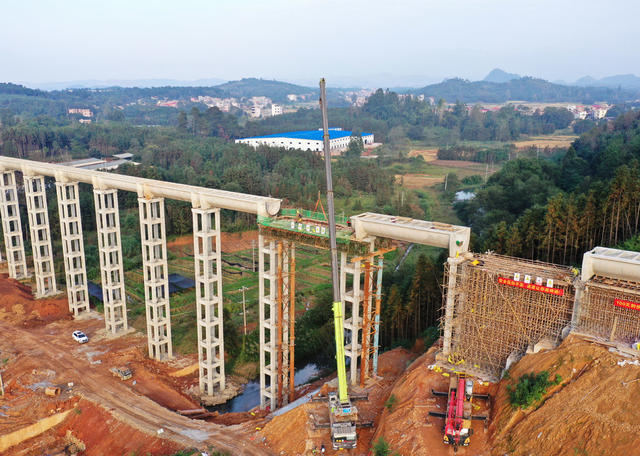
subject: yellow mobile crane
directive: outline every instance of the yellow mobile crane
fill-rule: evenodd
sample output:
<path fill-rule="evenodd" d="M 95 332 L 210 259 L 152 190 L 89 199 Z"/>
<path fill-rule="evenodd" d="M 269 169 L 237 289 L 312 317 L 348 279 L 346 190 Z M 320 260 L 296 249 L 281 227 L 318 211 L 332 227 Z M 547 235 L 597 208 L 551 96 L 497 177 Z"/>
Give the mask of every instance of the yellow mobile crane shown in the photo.
<path fill-rule="evenodd" d="M 347 388 L 344 347 L 343 334 L 343 327 L 342 302 L 334 302 L 333 307 L 335 330 L 336 352 L 336 357 L 338 376 L 338 393 L 334 392 L 329 393 L 329 411 L 332 445 L 334 449 L 347 449 L 356 448 L 357 444 L 356 424 L 357 420 L 357 408 L 352 405 L 348 395 Z"/>
<path fill-rule="evenodd" d="M 337 254 L 336 227 L 333 194 L 330 147 L 327 112 L 325 81 L 323 77 L 320 81 L 320 102 L 323 120 L 323 138 L 326 178 L 327 182 L 327 203 L 329 227 L 332 276 L 334 323 L 335 327 L 336 357 L 339 387 L 337 395 L 334 391 L 329 394 L 329 406 L 330 424 L 332 445 L 334 449 L 345 449 L 356 448 L 357 442 L 356 426 L 357 416 L 357 409 L 352 405 L 348 395 L 347 389 L 344 344 L 343 314 L 340 293 Z"/>

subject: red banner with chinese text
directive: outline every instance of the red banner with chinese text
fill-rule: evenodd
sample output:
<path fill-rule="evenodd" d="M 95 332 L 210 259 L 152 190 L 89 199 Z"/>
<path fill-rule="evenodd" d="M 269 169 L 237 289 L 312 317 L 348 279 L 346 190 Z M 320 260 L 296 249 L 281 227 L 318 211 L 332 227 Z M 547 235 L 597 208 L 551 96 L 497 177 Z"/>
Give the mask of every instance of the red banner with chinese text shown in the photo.
<path fill-rule="evenodd" d="M 539 285 L 517 281 L 508 278 L 498 277 L 498 283 L 511 286 L 544 293 L 551 294 L 558 296 L 564 296 L 564 290 L 562 289 L 546 287 L 546 286 Z"/>
<path fill-rule="evenodd" d="M 637 303 L 629 301 L 618 299 L 614 299 L 614 305 L 620 307 L 626 308 L 634 310 L 640 310 L 640 303 Z"/>

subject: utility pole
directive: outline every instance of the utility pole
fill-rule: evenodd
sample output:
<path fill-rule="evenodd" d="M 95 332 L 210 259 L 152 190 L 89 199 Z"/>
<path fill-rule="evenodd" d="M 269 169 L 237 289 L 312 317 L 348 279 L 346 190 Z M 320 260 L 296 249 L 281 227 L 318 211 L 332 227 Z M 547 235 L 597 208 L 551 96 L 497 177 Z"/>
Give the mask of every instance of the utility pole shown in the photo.
<path fill-rule="evenodd" d="M 255 240 L 253 240 L 251 241 L 252 249 L 252 272 L 255 272 Z"/>
<path fill-rule="evenodd" d="M 0 373 L 0 394 L 3 398 L 5 394 L 5 393 L 3 380 L 1 371 Z"/>
<path fill-rule="evenodd" d="M 243 317 L 243 331 L 245 337 L 247 334 L 246 310 L 245 294 L 245 290 L 249 289 L 245 286 L 244 285 L 241 289 L 242 293 L 242 297 Z"/>
<path fill-rule="evenodd" d="M 447 172 L 445 175 L 444 188 L 445 193 L 447 189 L 448 174 Z"/>

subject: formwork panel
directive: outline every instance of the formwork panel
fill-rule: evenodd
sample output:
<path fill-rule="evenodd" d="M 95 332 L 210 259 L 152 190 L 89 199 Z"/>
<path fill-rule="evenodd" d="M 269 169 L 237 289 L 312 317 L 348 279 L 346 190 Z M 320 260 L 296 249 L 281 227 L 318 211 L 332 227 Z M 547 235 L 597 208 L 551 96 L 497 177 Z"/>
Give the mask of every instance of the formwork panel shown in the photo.
<path fill-rule="evenodd" d="M 524 353 L 529 345 L 547 339 L 559 342 L 562 330 L 570 324 L 575 292 L 572 283 L 574 276 L 570 269 L 546 263 L 535 262 L 492 254 L 478 254 L 458 264 L 455 274 L 455 288 L 447 290 L 454 295 L 453 304 L 454 308 L 443 324 L 452 334 L 447 361 L 459 370 L 493 380 L 498 379 L 510 356 L 517 358 Z"/>
<path fill-rule="evenodd" d="M 581 303 L 576 325 L 574 329 L 578 332 L 616 342 L 631 343 L 640 340 L 640 282 L 631 282 L 596 276 L 585 284 L 585 290 Z"/>

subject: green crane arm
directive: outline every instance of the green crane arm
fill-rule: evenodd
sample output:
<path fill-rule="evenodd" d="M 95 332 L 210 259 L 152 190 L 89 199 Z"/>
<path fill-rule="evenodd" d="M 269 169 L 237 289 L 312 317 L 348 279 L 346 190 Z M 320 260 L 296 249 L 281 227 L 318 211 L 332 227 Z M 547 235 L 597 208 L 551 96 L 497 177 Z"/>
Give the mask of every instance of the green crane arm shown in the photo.
<path fill-rule="evenodd" d="M 335 330 L 336 354 L 337 369 L 338 375 L 339 397 L 340 403 L 344 404 L 348 402 L 345 360 L 344 345 L 344 332 L 343 325 L 342 302 L 334 302 L 333 307 Z"/>

